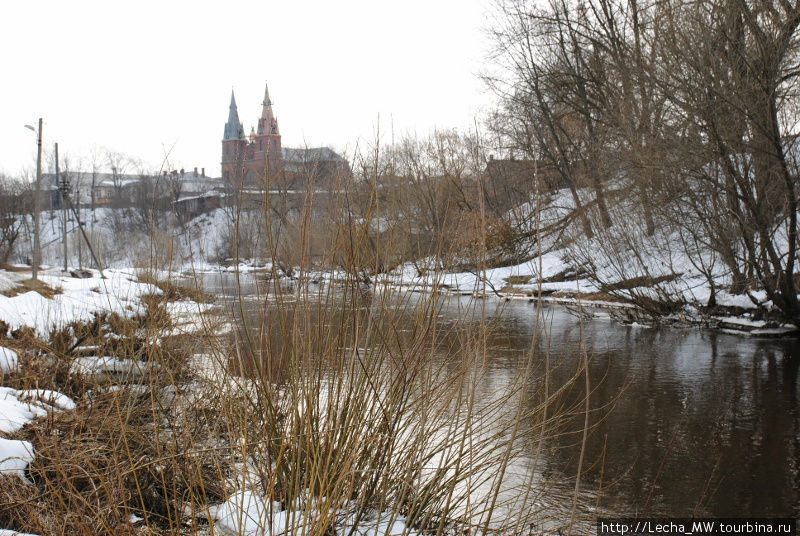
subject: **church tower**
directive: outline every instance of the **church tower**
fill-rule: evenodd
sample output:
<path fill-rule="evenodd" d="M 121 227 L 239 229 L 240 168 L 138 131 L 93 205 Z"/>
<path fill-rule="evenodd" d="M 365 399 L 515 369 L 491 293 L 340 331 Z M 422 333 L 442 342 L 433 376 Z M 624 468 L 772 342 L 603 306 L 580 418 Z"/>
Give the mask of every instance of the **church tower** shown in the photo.
<path fill-rule="evenodd" d="M 272 103 L 269 94 L 268 86 L 265 83 L 265 90 L 264 99 L 262 103 L 262 111 L 253 140 L 253 147 L 254 151 L 253 155 L 253 159 L 268 166 L 271 176 L 274 178 L 281 168 L 282 158 L 281 136 L 280 134 L 277 120 L 274 115 L 272 108 Z"/>
<path fill-rule="evenodd" d="M 237 107 L 234 94 L 232 89 L 228 119 L 225 125 L 222 143 L 222 159 L 221 164 L 222 178 L 233 183 L 241 183 L 244 168 L 245 148 L 247 143 L 244 133 L 244 129 L 239 119 Z"/>

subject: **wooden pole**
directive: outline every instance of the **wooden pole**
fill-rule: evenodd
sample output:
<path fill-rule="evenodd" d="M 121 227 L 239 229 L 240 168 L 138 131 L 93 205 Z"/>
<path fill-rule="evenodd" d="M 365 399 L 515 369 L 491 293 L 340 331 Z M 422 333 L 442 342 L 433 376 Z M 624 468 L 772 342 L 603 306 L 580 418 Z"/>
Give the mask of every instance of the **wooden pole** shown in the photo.
<path fill-rule="evenodd" d="M 37 163 L 36 184 L 34 196 L 33 217 L 34 215 L 34 237 L 33 256 L 32 279 L 35 281 L 38 277 L 38 269 L 41 261 L 40 240 L 40 224 L 39 220 L 40 212 L 40 199 L 42 172 L 42 167 L 41 163 L 42 157 L 42 127 L 43 121 L 40 117 L 38 121 L 37 142 Z"/>
<path fill-rule="evenodd" d="M 63 259 L 63 271 L 68 272 L 68 253 L 67 234 L 68 216 L 66 200 L 68 186 L 66 178 L 60 180 L 59 164 L 58 143 L 55 143 L 55 161 L 56 185 L 59 186 L 61 194 L 62 214 L 63 215 L 62 222 Z"/>

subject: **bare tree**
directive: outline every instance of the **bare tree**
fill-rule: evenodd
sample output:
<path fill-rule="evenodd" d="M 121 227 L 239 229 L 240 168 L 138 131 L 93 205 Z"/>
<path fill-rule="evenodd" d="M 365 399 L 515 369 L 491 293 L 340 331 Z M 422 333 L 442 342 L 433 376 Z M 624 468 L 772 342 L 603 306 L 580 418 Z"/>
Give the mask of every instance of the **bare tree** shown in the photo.
<path fill-rule="evenodd" d="M 6 264 L 15 251 L 16 244 L 22 228 L 23 216 L 26 210 L 26 204 L 29 208 L 30 204 L 23 201 L 29 197 L 30 188 L 21 181 L 0 175 L 0 264 Z"/>
<path fill-rule="evenodd" d="M 800 19 L 800 5 L 796 2 L 753 2 L 742 0 L 706 0 L 696 3 L 669 2 L 660 7 L 660 17 L 668 24 L 662 48 L 666 64 L 661 75 L 673 104 L 702 148 L 689 174 L 691 180 L 702 182 L 717 198 L 724 200 L 718 213 L 708 216 L 718 220 L 717 242 L 728 245 L 721 253 L 734 274 L 736 291 L 746 285 L 745 274 L 752 274 L 755 282 L 790 320 L 798 322 L 800 317 L 795 280 L 798 232 L 797 169 L 788 157 L 796 148 L 796 138 L 785 129 L 791 126 L 781 119 L 785 110 L 795 104 L 799 54 L 797 30 Z"/>
<path fill-rule="evenodd" d="M 500 22 L 494 33 L 503 71 L 489 80 L 502 96 L 500 131 L 518 150 L 536 152 L 553 164 L 571 186 L 576 214 L 584 209 L 576 189 L 581 183 L 594 188 L 597 219 L 593 225 L 582 215 L 583 236 L 593 237 L 598 221 L 607 231 L 593 246 L 621 252 L 632 223 L 643 219 L 651 248 L 661 240 L 654 234 L 670 235 L 684 245 L 683 255 L 711 279 L 712 290 L 718 282 L 704 252 L 710 252 L 726 266 L 733 293 L 760 287 L 788 320 L 800 322 L 795 278 L 798 246 L 796 140 L 798 97 L 800 3 L 747 0 L 672 0 L 646 4 L 635 0 L 553 0 L 543 6 L 524 0 L 503 1 Z M 614 211 L 604 199 L 605 186 L 615 180 Z M 633 240 L 629 246 L 645 247 L 646 241 Z"/>

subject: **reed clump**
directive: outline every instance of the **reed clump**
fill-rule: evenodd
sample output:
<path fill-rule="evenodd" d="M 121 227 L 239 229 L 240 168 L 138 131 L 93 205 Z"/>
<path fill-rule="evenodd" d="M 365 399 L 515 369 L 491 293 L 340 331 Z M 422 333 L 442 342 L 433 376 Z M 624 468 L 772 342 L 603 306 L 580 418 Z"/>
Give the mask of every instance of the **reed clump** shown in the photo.
<path fill-rule="evenodd" d="M 158 288 L 162 293 L 162 299 L 169 301 L 187 300 L 198 303 L 210 303 L 214 301 L 214 297 L 203 291 L 201 286 L 195 281 L 187 281 L 182 284 L 167 277 L 159 277 L 151 270 L 141 270 L 138 276 L 138 280 L 143 283 L 148 283 Z"/>
<path fill-rule="evenodd" d="M 292 513 L 285 517 L 287 534 L 329 534 L 346 526 L 369 526 L 377 515 L 402 520 L 406 527 L 423 534 L 516 534 L 547 516 L 542 507 L 552 489 L 532 468 L 537 462 L 531 445 L 546 440 L 541 430 L 563 430 L 563 420 L 574 415 L 576 409 L 559 406 L 560 393 L 544 396 L 533 377 L 543 372 L 530 355 L 520 359 L 517 370 L 492 390 L 486 390 L 494 372 L 487 351 L 488 321 L 473 321 L 481 316 L 479 301 L 470 303 L 463 312 L 469 324 L 442 325 L 440 295 L 382 292 L 366 286 L 358 273 L 327 286 L 299 283 L 281 284 L 276 277 L 255 303 L 271 305 L 239 310 L 234 343 L 211 352 L 218 363 L 243 375 L 240 402 L 223 404 L 230 433 L 240 450 L 233 456 L 247 461 L 238 477 L 238 489 L 248 489 L 279 503 L 277 510 Z M 547 413 L 548 404 L 561 409 Z"/>

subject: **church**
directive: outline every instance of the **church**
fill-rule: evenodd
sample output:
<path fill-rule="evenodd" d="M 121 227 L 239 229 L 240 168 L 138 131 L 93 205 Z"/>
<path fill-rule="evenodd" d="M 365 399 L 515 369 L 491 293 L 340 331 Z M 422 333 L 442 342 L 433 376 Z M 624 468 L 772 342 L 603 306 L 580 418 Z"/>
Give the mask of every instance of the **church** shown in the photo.
<path fill-rule="evenodd" d="M 261 115 L 256 124 L 246 137 L 244 127 L 239 118 L 235 97 L 232 90 L 227 123 L 224 127 L 221 167 L 223 181 L 237 188 L 257 188 L 261 189 L 298 188 L 311 184 L 316 188 L 331 188 L 336 180 L 345 177 L 350 171 L 347 161 L 328 147 L 308 148 L 283 148 L 278 123 L 273 111 L 273 105 L 266 85 Z"/>

